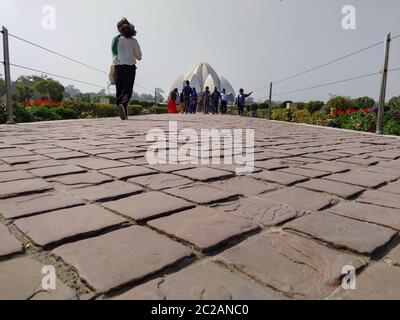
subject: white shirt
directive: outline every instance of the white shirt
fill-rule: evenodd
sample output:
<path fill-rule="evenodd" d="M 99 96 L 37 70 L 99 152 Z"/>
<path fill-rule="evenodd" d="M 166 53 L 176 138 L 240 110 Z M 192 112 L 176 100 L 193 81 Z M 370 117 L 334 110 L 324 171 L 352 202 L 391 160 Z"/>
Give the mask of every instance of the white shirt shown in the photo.
<path fill-rule="evenodd" d="M 225 100 L 226 102 L 228 98 L 228 94 L 226 93 L 221 92 L 221 100 L 225 102 Z"/>
<path fill-rule="evenodd" d="M 115 59 L 114 64 L 117 65 L 135 65 L 137 61 L 142 59 L 142 54 L 140 46 L 138 42 L 135 38 L 126 38 L 121 36 L 118 43 L 118 55 Z"/>

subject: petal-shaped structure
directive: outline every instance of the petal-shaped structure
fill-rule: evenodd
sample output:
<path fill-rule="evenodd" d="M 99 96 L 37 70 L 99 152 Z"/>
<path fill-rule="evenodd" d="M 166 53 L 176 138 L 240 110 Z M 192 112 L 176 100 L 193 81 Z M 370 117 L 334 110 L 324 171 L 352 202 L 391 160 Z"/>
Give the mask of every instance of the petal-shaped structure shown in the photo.
<path fill-rule="evenodd" d="M 191 86 L 196 88 L 199 94 L 205 91 L 205 87 L 209 87 L 212 92 L 216 86 L 221 91 L 224 87 L 228 93 L 232 93 L 232 97 L 230 97 L 230 101 L 234 98 L 235 92 L 232 86 L 229 81 L 222 77 L 220 78 L 214 69 L 207 63 L 201 62 L 190 68 L 190 70 L 176 80 L 172 86 L 171 89 L 177 88 L 181 90 L 183 86 L 185 81 L 190 81 Z"/>

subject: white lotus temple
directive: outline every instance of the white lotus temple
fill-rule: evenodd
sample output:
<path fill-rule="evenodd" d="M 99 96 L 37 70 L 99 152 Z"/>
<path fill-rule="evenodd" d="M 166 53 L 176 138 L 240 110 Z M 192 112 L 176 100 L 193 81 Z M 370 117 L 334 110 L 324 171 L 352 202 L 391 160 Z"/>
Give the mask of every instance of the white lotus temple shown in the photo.
<path fill-rule="evenodd" d="M 209 87 L 211 92 L 212 92 L 216 86 L 220 92 L 224 87 L 229 95 L 229 100 L 233 101 L 236 95 L 234 90 L 232 86 L 228 80 L 222 76 L 220 78 L 212 67 L 208 63 L 202 62 L 197 64 L 193 67 L 186 73 L 182 75 L 175 81 L 171 87 L 170 92 L 175 88 L 182 89 L 186 80 L 190 81 L 190 85 L 195 88 L 198 93 L 204 92 L 206 87 Z"/>

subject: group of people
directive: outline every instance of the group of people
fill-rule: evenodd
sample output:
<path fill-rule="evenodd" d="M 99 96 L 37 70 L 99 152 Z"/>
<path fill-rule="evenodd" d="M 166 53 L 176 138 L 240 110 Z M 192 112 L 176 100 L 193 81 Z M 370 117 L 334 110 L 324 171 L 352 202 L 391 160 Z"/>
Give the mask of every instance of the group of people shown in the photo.
<path fill-rule="evenodd" d="M 217 87 L 215 87 L 213 92 L 211 92 L 209 87 L 206 87 L 200 98 L 196 88 L 191 87 L 189 81 L 186 81 L 185 85 L 180 94 L 177 87 L 170 94 L 168 100 L 168 113 L 196 114 L 197 112 L 201 112 L 205 114 L 211 114 L 215 115 L 220 113 L 226 115 L 228 112 L 228 101 L 230 93 L 227 93 L 225 87 L 220 93 Z M 239 115 L 243 115 L 245 106 L 245 99 L 253 93 L 245 94 L 243 89 L 240 89 L 240 92 L 236 100 L 236 106 L 238 107 Z"/>

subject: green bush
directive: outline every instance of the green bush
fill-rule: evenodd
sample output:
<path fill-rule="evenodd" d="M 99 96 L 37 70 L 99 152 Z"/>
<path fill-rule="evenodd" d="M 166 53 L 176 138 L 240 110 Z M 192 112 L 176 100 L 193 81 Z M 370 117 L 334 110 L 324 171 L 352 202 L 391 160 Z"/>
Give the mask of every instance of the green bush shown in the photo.
<path fill-rule="evenodd" d="M 257 112 L 257 117 L 260 118 L 264 118 L 264 119 L 268 118 L 269 110 L 267 109 L 260 108 L 262 109 L 258 109 Z"/>
<path fill-rule="evenodd" d="M 354 108 L 354 104 L 352 100 L 350 98 L 342 96 L 335 96 L 328 101 L 327 106 L 328 106 L 327 111 L 330 112 L 330 111 L 335 109 L 343 111 L 346 111 Z"/>
<path fill-rule="evenodd" d="M 365 114 L 361 112 L 359 112 L 349 115 L 349 114 L 335 118 L 333 121 L 336 125 L 339 128 L 358 131 L 371 132 L 375 132 L 376 128 L 376 124 L 377 118 L 374 114 Z"/>
<path fill-rule="evenodd" d="M 28 108 L 20 104 L 16 103 L 13 104 L 14 110 L 14 118 L 17 123 L 22 123 L 31 122 L 35 121 L 35 120 L 32 114 Z"/>
<path fill-rule="evenodd" d="M 7 114 L 6 107 L 4 106 L 0 106 L 0 124 L 3 124 L 7 122 Z"/>
<path fill-rule="evenodd" d="M 129 112 L 129 114 L 133 116 L 140 115 L 142 107 L 138 105 L 130 105 L 128 106 Z"/>
<path fill-rule="evenodd" d="M 400 122 L 396 120 L 390 120 L 386 122 L 383 128 L 383 133 L 389 135 L 396 135 L 400 136 Z"/>
<path fill-rule="evenodd" d="M 388 105 L 391 112 L 400 112 L 400 96 L 396 96 L 398 97 L 394 97 L 389 100 Z"/>
<path fill-rule="evenodd" d="M 263 104 L 259 104 L 258 110 L 262 109 L 263 110 L 268 109 L 269 108 L 269 104 L 265 103 L 261 103 Z"/>
<path fill-rule="evenodd" d="M 286 109 L 280 108 L 282 109 L 274 109 L 272 112 L 272 117 L 271 115 L 272 120 L 284 121 L 288 122 L 292 121 L 293 117 L 293 113 L 292 109 Z"/>
<path fill-rule="evenodd" d="M 305 103 L 305 107 L 311 114 L 321 110 L 324 106 L 326 104 L 322 101 L 311 101 L 306 104 Z"/>
<path fill-rule="evenodd" d="M 42 106 L 40 107 L 35 107 L 29 110 L 32 116 L 34 121 L 47 121 L 62 120 L 61 116 L 58 115 L 55 110 L 57 108 L 53 107 L 46 106 Z"/>
<path fill-rule="evenodd" d="M 309 121 L 311 114 L 307 109 L 302 109 L 304 110 L 295 110 L 293 113 L 293 120 L 298 123 L 309 123 Z"/>
<path fill-rule="evenodd" d="M 369 109 L 373 108 L 375 104 L 375 100 L 371 98 L 366 96 L 367 97 L 360 97 L 354 100 L 353 102 L 356 109 Z"/>
<path fill-rule="evenodd" d="M 57 107 L 59 108 L 55 108 L 54 112 L 58 115 L 63 119 L 77 119 L 75 111 L 69 108 L 63 107 Z"/>

